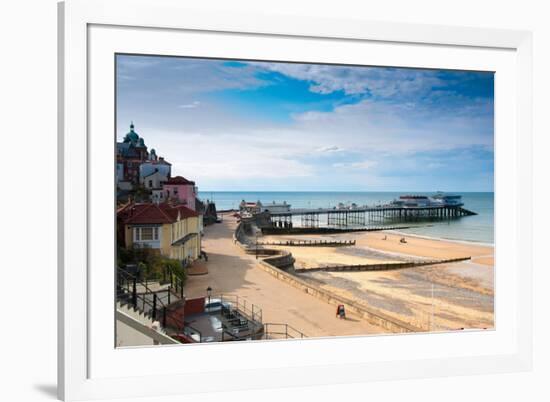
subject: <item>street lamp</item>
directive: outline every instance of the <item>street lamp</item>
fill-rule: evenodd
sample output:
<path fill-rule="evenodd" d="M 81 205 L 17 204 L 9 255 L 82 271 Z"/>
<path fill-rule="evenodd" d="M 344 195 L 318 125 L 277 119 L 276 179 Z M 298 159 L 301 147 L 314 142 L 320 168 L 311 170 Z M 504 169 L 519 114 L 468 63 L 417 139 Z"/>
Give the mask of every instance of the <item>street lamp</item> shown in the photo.
<path fill-rule="evenodd" d="M 211 299 L 211 295 L 212 289 L 209 285 L 208 288 L 206 290 L 208 298 L 208 303 L 210 306 Z"/>
<path fill-rule="evenodd" d="M 258 232 L 256 232 L 255 237 L 255 256 L 257 260 L 258 258 Z"/>

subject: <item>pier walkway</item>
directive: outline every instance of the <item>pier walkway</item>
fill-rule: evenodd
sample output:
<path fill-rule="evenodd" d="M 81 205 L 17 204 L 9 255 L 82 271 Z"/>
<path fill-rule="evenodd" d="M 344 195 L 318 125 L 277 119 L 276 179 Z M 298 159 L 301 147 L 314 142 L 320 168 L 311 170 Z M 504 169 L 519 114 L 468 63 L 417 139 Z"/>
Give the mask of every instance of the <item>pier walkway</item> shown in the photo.
<path fill-rule="evenodd" d="M 326 225 L 331 226 L 363 226 L 375 223 L 376 224 L 455 219 L 460 217 L 476 215 L 476 213 L 460 206 L 436 206 L 414 207 L 404 207 L 387 205 L 376 207 L 361 207 L 346 209 L 327 208 L 309 209 L 293 209 L 286 211 L 269 212 L 269 220 L 272 227 L 279 228 L 288 228 L 293 226 L 293 218 L 300 217 L 302 227 L 316 228 L 320 226 L 320 216 L 326 216 Z"/>
<path fill-rule="evenodd" d="M 255 244 L 258 246 L 285 246 L 308 247 L 332 247 L 353 246 L 356 244 L 355 240 L 334 240 L 336 241 L 328 240 L 288 240 L 286 241 L 258 242 Z"/>

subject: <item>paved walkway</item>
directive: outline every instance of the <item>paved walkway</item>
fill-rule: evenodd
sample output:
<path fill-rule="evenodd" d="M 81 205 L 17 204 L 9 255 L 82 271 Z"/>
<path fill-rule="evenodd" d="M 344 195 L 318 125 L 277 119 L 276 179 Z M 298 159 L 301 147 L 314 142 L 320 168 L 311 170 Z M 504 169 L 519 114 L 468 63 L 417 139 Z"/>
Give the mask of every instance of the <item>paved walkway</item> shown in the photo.
<path fill-rule="evenodd" d="M 245 254 L 233 241 L 232 236 L 236 223 L 235 219 L 226 215 L 222 222 L 206 227 L 203 242 L 203 249 L 208 253 L 208 274 L 189 277 L 184 291 L 188 298 L 205 296 L 207 287 L 211 286 L 213 294 L 228 294 L 237 295 L 262 309 L 263 321 L 269 323 L 286 323 L 310 337 L 356 335 L 374 334 L 384 332 L 382 328 L 375 326 L 356 316 L 349 314 L 346 320 L 336 319 L 336 306 L 330 305 L 287 284 L 282 282 L 256 266 L 255 256 Z"/>

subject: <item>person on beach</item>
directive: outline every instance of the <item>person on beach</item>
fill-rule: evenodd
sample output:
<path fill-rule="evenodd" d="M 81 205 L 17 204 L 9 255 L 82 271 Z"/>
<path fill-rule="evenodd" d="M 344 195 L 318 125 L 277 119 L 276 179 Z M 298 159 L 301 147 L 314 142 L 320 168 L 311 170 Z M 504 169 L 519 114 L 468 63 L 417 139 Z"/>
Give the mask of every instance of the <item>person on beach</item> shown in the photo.
<path fill-rule="evenodd" d="M 339 304 L 337 308 L 336 316 L 341 319 L 346 319 L 345 310 L 345 308 L 343 304 Z"/>

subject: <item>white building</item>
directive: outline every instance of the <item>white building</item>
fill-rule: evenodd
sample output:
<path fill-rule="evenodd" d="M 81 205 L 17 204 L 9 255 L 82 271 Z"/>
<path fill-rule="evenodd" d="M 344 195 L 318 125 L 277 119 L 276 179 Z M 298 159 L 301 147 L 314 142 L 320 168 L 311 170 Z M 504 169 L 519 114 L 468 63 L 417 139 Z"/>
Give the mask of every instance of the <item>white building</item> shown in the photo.
<path fill-rule="evenodd" d="M 139 172 L 140 182 L 142 182 L 143 178 L 152 174 L 157 171 L 161 173 L 164 176 L 168 178 L 171 176 L 171 164 L 165 161 L 162 157 L 157 159 L 156 155 L 152 149 L 151 154 L 156 159 L 150 159 L 140 164 L 139 168 Z"/>
<path fill-rule="evenodd" d="M 164 173 L 158 170 L 154 170 L 149 174 L 140 178 L 141 184 L 147 189 L 158 189 L 162 187 L 162 183 L 168 181 L 168 176 Z"/>
<path fill-rule="evenodd" d="M 157 204 L 162 203 L 166 201 L 166 195 L 163 189 L 161 188 L 154 188 L 153 190 L 152 188 L 152 193 L 151 198 L 152 202 L 156 203 Z"/>
<path fill-rule="evenodd" d="M 260 203 L 261 207 L 260 208 L 262 212 L 280 213 L 285 212 L 289 212 L 290 210 L 291 205 L 286 203 L 286 200 L 282 203 L 276 203 L 274 200 L 272 203 L 263 205 L 261 204 Z"/>

